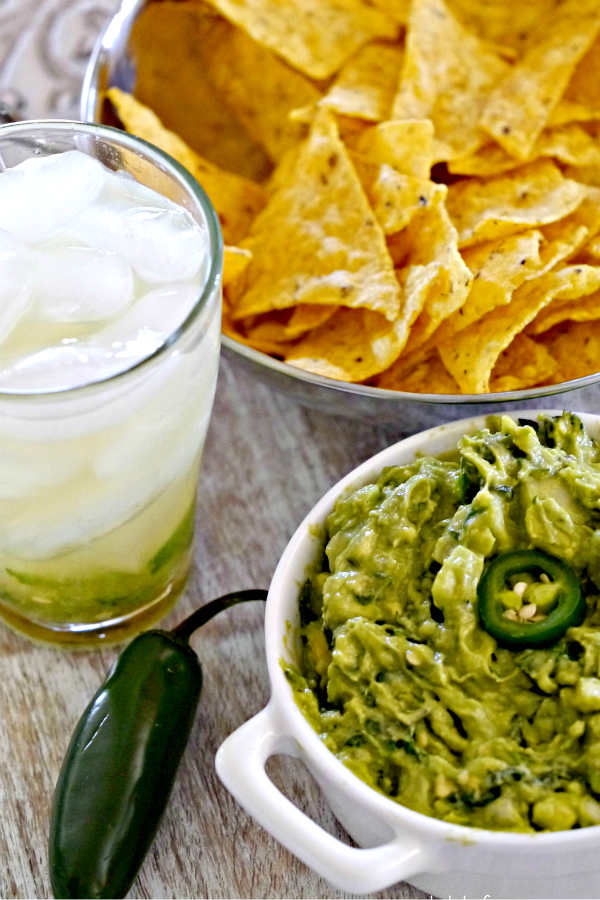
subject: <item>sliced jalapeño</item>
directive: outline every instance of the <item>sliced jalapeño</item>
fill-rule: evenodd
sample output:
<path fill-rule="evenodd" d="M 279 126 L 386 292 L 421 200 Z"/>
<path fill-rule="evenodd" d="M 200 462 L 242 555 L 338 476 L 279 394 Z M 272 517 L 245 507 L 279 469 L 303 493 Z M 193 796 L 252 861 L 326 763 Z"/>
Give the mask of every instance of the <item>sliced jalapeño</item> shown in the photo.
<path fill-rule="evenodd" d="M 506 552 L 493 559 L 485 569 L 478 586 L 478 612 L 482 626 L 502 646 L 514 649 L 542 647 L 552 644 L 564 635 L 568 628 L 582 623 L 585 612 L 585 602 L 577 575 L 565 562 L 540 550 L 533 549 Z"/>

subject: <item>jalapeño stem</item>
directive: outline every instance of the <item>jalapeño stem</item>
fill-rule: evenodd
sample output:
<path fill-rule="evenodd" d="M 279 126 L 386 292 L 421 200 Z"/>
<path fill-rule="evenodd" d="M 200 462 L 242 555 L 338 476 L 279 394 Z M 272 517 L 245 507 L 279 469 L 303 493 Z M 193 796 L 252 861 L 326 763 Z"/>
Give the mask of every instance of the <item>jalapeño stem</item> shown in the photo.
<path fill-rule="evenodd" d="M 187 642 L 195 630 L 202 626 L 217 614 L 239 603 L 255 601 L 266 601 L 268 591 L 261 589 L 248 589 L 227 594 L 208 603 L 194 612 L 171 631 L 172 636 L 179 641 Z"/>

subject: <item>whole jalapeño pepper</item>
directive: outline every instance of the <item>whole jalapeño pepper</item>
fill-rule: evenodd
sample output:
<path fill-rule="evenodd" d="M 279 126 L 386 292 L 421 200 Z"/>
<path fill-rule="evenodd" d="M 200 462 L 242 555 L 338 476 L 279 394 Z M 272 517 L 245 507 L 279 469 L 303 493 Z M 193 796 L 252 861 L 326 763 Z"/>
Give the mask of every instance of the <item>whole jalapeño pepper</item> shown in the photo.
<path fill-rule="evenodd" d="M 539 550 L 519 550 L 504 553 L 492 560 L 484 571 L 477 589 L 479 618 L 484 629 L 496 639 L 500 645 L 513 649 L 543 647 L 553 643 L 563 636 L 569 627 L 580 624 L 585 614 L 585 602 L 577 575 L 564 561 Z M 523 576 L 533 576 L 533 584 L 521 583 L 521 587 L 527 591 L 524 596 L 525 605 L 534 608 L 534 603 L 528 603 L 528 593 L 534 602 L 536 597 L 547 597 L 547 606 L 534 609 L 535 615 L 531 618 L 523 618 L 506 603 L 511 601 L 511 588 L 513 595 L 518 585 L 511 585 L 511 579 Z"/>
<path fill-rule="evenodd" d="M 250 590 L 227 595 L 200 608 L 172 632 L 153 630 L 141 634 L 126 647 L 81 717 L 72 738 L 55 789 L 50 825 L 49 860 L 52 886 L 55 898 L 118 898 L 126 895 L 151 843 L 165 807 L 192 727 L 202 685 L 201 664 L 188 642 L 191 633 L 219 612 L 241 602 L 266 599 L 266 590 Z"/>

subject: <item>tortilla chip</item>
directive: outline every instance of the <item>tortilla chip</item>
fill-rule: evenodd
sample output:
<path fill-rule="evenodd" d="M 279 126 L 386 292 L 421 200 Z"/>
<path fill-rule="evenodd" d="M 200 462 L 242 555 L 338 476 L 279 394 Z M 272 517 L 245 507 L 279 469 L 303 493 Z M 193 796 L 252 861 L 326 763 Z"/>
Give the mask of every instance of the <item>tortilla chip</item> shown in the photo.
<path fill-rule="evenodd" d="M 490 383 L 490 391 L 495 392 L 519 390 L 539 384 L 551 382 L 558 367 L 554 358 L 547 348 L 523 334 L 518 334 L 507 348 L 500 355 L 492 372 Z"/>
<path fill-rule="evenodd" d="M 600 112 L 600 37 L 596 37 L 594 42 L 579 62 L 566 89 L 563 100 L 580 109 L 587 110 L 589 115 L 597 116 Z"/>
<path fill-rule="evenodd" d="M 417 312 L 406 306 L 402 316 L 392 323 L 379 314 L 363 309 L 340 308 L 324 325 L 310 332 L 295 345 L 285 356 L 285 361 L 296 367 L 333 379 L 352 382 L 361 382 L 386 369 L 400 353 L 408 335 L 410 324 Z"/>
<path fill-rule="evenodd" d="M 563 97 L 550 113 L 547 123 L 548 127 L 552 127 L 567 124 L 573 122 L 579 122 L 583 123 L 597 121 L 600 117 L 600 109 L 593 109 L 574 102 L 567 100 Z"/>
<path fill-rule="evenodd" d="M 437 347 L 434 338 L 430 337 L 429 339 L 415 349 L 408 352 L 404 349 L 390 367 L 388 371 L 396 378 L 404 378 L 415 368 L 430 359 L 433 354 L 437 353 Z"/>
<path fill-rule="evenodd" d="M 572 261 L 573 257 L 584 243 L 588 232 L 586 227 L 578 224 L 574 218 L 566 216 L 566 219 L 540 229 L 544 237 L 540 250 L 540 270 L 538 274 L 544 274 L 554 268 L 558 268 L 558 263 Z M 553 227 L 564 224 L 564 228 Z"/>
<path fill-rule="evenodd" d="M 591 239 L 600 229 L 600 190 L 593 188 L 588 188 L 588 194 L 573 213 L 561 220 L 542 227 L 541 230 L 544 240 L 540 250 L 540 260 L 543 272 L 548 271 L 559 262 L 572 259 L 584 251 L 585 243 Z"/>
<path fill-rule="evenodd" d="M 600 292 L 596 292 L 591 295 L 565 301 L 558 300 L 553 302 L 539 313 L 533 322 L 529 325 L 527 330 L 529 334 L 537 335 L 547 331 L 561 322 L 568 320 L 582 322 L 600 319 Z"/>
<path fill-rule="evenodd" d="M 544 237 L 540 230 L 532 230 L 468 248 L 463 251 L 463 258 L 474 277 L 469 297 L 470 301 L 479 296 L 482 302 L 479 304 L 482 310 L 487 305 L 488 311 L 498 305 L 508 303 L 513 290 L 520 286 L 524 281 L 538 274 L 541 263 L 540 258 L 540 245 Z M 491 292 L 496 295 L 493 301 L 483 302 L 483 296 Z"/>
<path fill-rule="evenodd" d="M 208 61 L 207 53 L 222 22 L 209 7 L 202 4 L 167 1 L 146 4 L 133 23 L 128 48 L 135 70 L 134 94 L 138 100 L 152 109 L 168 129 L 174 132 L 195 151 L 215 165 L 259 181 L 269 173 L 270 162 L 262 147 L 249 135 L 232 110 L 225 104 L 207 75 Z"/>
<path fill-rule="evenodd" d="M 600 263 L 600 237 L 594 237 L 591 241 L 582 247 L 582 255 L 585 259 L 596 263 Z"/>
<path fill-rule="evenodd" d="M 175 134 L 164 127 L 157 116 L 133 97 L 114 87 L 106 93 L 128 131 L 152 143 L 173 157 L 195 177 L 207 193 L 219 217 L 224 239 L 227 243 L 236 244 L 247 233 L 251 223 L 266 201 L 264 190 L 257 184 L 236 174 L 220 169 L 194 152 Z"/>
<path fill-rule="evenodd" d="M 428 120 L 400 120 L 381 123 L 366 130 L 356 142 L 355 149 L 351 151 L 351 159 L 379 223 L 388 235 L 394 235 L 406 227 L 417 212 L 432 203 L 437 193 L 446 194 L 446 187 L 429 180 L 429 169 L 431 164 L 432 126 Z M 418 151 L 411 155 L 410 150 L 412 140 Z M 403 256 L 409 251 L 405 248 Z"/>
<path fill-rule="evenodd" d="M 435 350 L 432 355 L 415 366 L 408 372 L 400 373 L 396 368 L 396 363 L 376 378 L 376 386 L 383 389 L 402 391 L 412 393 L 439 394 L 456 394 L 460 393 L 457 383 L 444 366 L 438 354 Z"/>
<path fill-rule="evenodd" d="M 343 67 L 320 104 L 338 113 L 371 121 L 378 121 L 389 119 L 403 56 L 403 51 L 400 45 L 393 45 L 377 42 L 362 47 Z"/>
<path fill-rule="evenodd" d="M 580 125 L 576 123 L 569 124 L 544 130 L 534 144 L 529 159 L 533 160 L 543 157 L 554 157 L 562 163 L 578 166 L 600 166 L 600 146 L 597 139 L 590 134 Z M 481 148 L 474 154 L 451 161 L 448 165 L 449 171 L 455 174 L 486 176 L 500 174 L 518 167 L 523 163 L 511 156 L 500 146 L 490 143 Z"/>
<path fill-rule="evenodd" d="M 301 303 L 361 307 L 380 312 L 391 320 L 397 317 L 400 307 L 399 289 L 383 234 L 369 206 L 346 150 L 339 138 L 334 120 L 328 110 L 319 110 L 308 139 L 303 144 L 289 178 L 271 197 L 266 207 L 254 222 L 249 236 L 243 245 L 252 252 L 253 258 L 246 272 L 247 291 L 235 297 L 233 315 L 240 318 Z"/>
<path fill-rule="evenodd" d="M 462 306 L 469 292 L 473 277 L 458 251 L 456 231 L 450 220 L 444 203 L 445 192 L 441 190 L 437 191 L 429 205 L 424 207 L 414 216 L 405 232 L 408 248 L 408 264 L 397 273 L 406 297 L 420 297 L 418 304 L 420 312 L 413 326 L 405 349 L 408 354 L 425 342 L 441 323 Z"/>
<path fill-rule="evenodd" d="M 313 329 L 319 327 L 336 313 L 337 307 L 317 306 L 311 306 L 304 304 L 299 304 L 298 306 L 284 310 L 264 314 L 258 317 L 253 317 L 252 323 L 245 326 L 244 330 L 250 342 L 259 346 L 263 345 L 267 342 L 280 344 L 288 343 L 297 339 Z"/>
<path fill-rule="evenodd" d="M 397 274 L 401 287 L 402 310 L 395 321 L 385 323 L 381 316 L 365 311 L 341 309 L 323 326 L 311 332 L 297 344 L 285 358 L 291 364 L 328 377 L 356 382 L 370 378 L 391 366 L 414 335 L 424 340 L 439 320 L 463 301 L 471 276 L 456 249 L 456 235 L 445 211 L 444 203 L 445 187 L 438 185 L 438 190 L 430 207 L 421 209 L 404 232 L 405 246 L 412 262 Z"/>
<path fill-rule="evenodd" d="M 224 17 L 250 34 L 252 38 L 281 56 L 302 72 L 316 79 L 329 78 L 362 45 L 378 37 L 395 38 L 399 25 L 382 11 L 372 8 L 358 0 L 346 0 L 342 3 L 327 3 L 320 0 L 208 0 Z"/>
<path fill-rule="evenodd" d="M 481 39 L 497 45 L 512 48 L 520 56 L 538 25 L 556 6 L 556 0 L 534 0 L 517 4 L 509 3 L 504 0 L 448 0 L 448 5 L 456 17 L 470 30 L 474 31 Z"/>
<path fill-rule="evenodd" d="M 539 270 L 540 264 L 540 245 L 543 239 L 540 231 L 535 230 L 479 245 L 464 251 L 462 255 L 465 262 L 473 276 L 473 280 L 465 302 L 456 312 L 444 321 L 430 339 L 437 344 L 445 342 L 458 332 L 468 327 L 495 308 L 509 303 L 515 289 Z"/>
<path fill-rule="evenodd" d="M 207 69 L 204 77 L 210 79 L 215 85 L 223 102 L 233 111 L 253 139 L 263 146 L 272 160 L 278 161 L 286 151 L 305 137 L 308 129 L 300 122 L 291 121 L 288 114 L 299 106 L 316 103 L 321 94 L 315 85 L 245 33 L 224 20 L 220 20 L 213 32 L 210 45 L 204 52 L 207 58 Z"/>
<path fill-rule="evenodd" d="M 233 321 L 226 306 L 224 304 L 222 315 L 222 330 L 223 334 L 235 341 L 254 350 L 282 358 L 289 347 L 289 344 L 281 344 L 277 342 L 269 341 L 254 341 L 250 339 L 238 323 Z"/>
<path fill-rule="evenodd" d="M 578 166 L 600 166 L 600 148 L 597 138 L 593 136 L 577 122 L 545 130 L 535 145 L 534 149 L 539 156 L 549 156 L 554 157 L 562 163 Z"/>
<path fill-rule="evenodd" d="M 563 94 L 578 62 L 590 47 L 600 29 L 600 9 L 597 0 L 564 0 L 540 22 L 531 38 L 527 52 L 494 89 L 482 113 L 480 124 L 510 155 L 522 160 L 528 159 L 536 140 L 546 124 L 552 110 Z"/>
<path fill-rule="evenodd" d="M 498 306 L 508 304 L 515 289 L 526 281 L 540 276 L 566 257 L 583 242 L 588 231 L 585 226 L 573 222 L 565 227 L 564 235 L 558 233 L 558 226 L 564 223 L 556 223 L 543 229 L 531 231 L 468 248 L 461 255 L 473 274 L 471 288 L 463 305 L 445 320 L 420 348 L 407 347 L 395 364 L 398 374 L 402 376 L 408 371 L 420 363 L 440 344 L 448 341 L 456 334 L 479 320 Z M 556 237 L 546 232 L 555 227 L 557 231 Z"/>
<path fill-rule="evenodd" d="M 272 195 L 281 187 L 286 185 L 289 181 L 295 169 L 302 144 L 300 143 L 286 151 L 286 152 L 276 166 L 265 185 L 268 194 Z"/>
<path fill-rule="evenodd" d="M 362 134 L 373 125 L 366 120 L 351 116 L 347 116 L 341 113 L 337 113 L 333 110 L 329 110 L 336 122 L 340 138 L 348 149 L 355 149 L 356 145 Z M 304 107 L 293 110 L 290 114 L 291 120 L 301 122 L 308 125 L 311 125 L 318 109 L 323 107 L 318 104 L 310 106 Z"/>
<path fill-rule="evenodd" d="M 256 347 L 260 350 L 269 345 L 279 347 L 281 354 L 290 353 L 290 344 L 310 331 L 322 325 L 330 319 L 338 308 L 337 306 L 309 306 L 303 302 L 291 308 L 253 317 L 253 323 L 243 328 L 251 346 Z"/>
<path fill-rule="evenodd" d="M 246 268 L 252 256 L 252 254 L 246 249 L 229 245 L 224 245 L 223 273 L 223 285 L 224 287 L 238 278 Z"/>
<path fill-rule="evenodd" d="M 371 0 L 371 5 L 376 7 L 390 16 L 397 22 L 404 25 L 407 21 L 410 9 L 411 0 Z"/>
<path fill-rule="evenodd" d="M 448 171 L 453 174 L 464 175 L 472 175 L 482 177 L 487 177 L 499 175 L 521 166 L 522 162 L 509 155 L 502 147 L 495 143 L 489 142 L 480 147 L 473 153 L 458 157 L 448 162 Z"/>
<path fill-rule="evenodd" d="M 544 344 L 557 362 L 557 371 L 553 379 L 556 384 L 596 373 L 600 370 L 600 319 L 583 323 L 569 322 L 561 324 L 542 336 L 544 340 Z"/>
<path fill-rule="evenodd" d="M 586 187 L 564 178 L 559 169 L 550 160 L 541 160 L 524 165 L 510 174 L 488 179 L 471 179 L 459 181 L 449 187 L 447 202 L 448 211 L 459 233 L 459 246 L 464 247 L 487 240 L 495 239 L 527 228 L 552 222 L 567 216 L 580 204 L 586 194 Z"/>
<path fill-rule="evenodd" d="M 570 266 L 526 282 L 515 291 L 509 304 L 497 308 L 468 328 L 463 330 L 438 348 L 443 362 L 465 393 L 484 393 L 488 391 L 491 373 L 501 352 L 508 347 L 517 334 L 521 333 L 543 308 L 553 300 L 560 298 L 567 299 L 579 297 L 592 293 L 600 287 L 600 268 L 585 266 Z"/>
<path fill-rule="evenodd" d="M 563 170 L 565 176 L 580 183 L 590 186 L 596 187 L 600 187 L 600 165 L 588 165 L 586 166 L 565 166 Z"/>
<path fill-rule="evenodd" d="M 443 0 L 414 0 L 409 18 L 405 57 L 392 118 L 431 118 L 435 129 L 435 160 L 445 160 L 471 153 L 484 142 L 479 127 L 479 118 L 489 92 L 506 73 L 508 66 L 490 47 L 462 26 L 449 11 Z"/>
<path fill-rule="evenodd" d="M 240 343 L 254 350 L 282 358 L 289 348 L 289 342 L 284 342 L 272 339 L 269 341 L 268 336 L 263 339 L 252 340 L 248 335 L 245 327 L 246 323 L 240 322 L 236 322 L 231 318 L 230 311 L 230 306 L 226 291 L 223 296 L 222 309 L 222 330 L 223 334 Z"/>
<path fill-rule="evenodd" d="M 412 119 L 400 120 L 396 119 L 380 123 L 365 130 L 355 142 L 355 150 L 375 164 L 388 164 L 401 173 L 419 179 L 429 179 L 430 171 L 433 161 L 433 123 L 428 119 Z"/>
<path fill-rule="evenodd" d="M 330 318 L 337 311 L 338 307 L 312 306 L 300 304 L 292 309 L 285 327 L 285 332 L 288 339 L 293 340 L 299 337 L 314 328 L 318 327 Z"/>
<path fill-rule="evenodd" d="M 445 187 L 423 178 L 414 178 L 400 173 L 389 165 L 374 166 L 375 172 L 368 171 L 371 167 L 370 161 L 361 159 L 353 154 L 352 159 L 379 223 L 386 234 L 393 234 L 407 227 L 417 213 L 436 201 L 439 194 L 444 200 L 446 193 Z"/>

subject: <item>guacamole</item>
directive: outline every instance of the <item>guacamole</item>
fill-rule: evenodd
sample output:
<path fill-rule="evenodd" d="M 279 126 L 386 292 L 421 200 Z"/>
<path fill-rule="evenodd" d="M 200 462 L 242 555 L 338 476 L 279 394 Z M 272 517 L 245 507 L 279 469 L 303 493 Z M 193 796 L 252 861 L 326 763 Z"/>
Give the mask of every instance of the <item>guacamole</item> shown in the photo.
<path fill-rule="evenodd" d="M 600 824 L 600 449 L 574 414 L 566 413 L 556 418 L 541 416 L 537 422 L 491 416 L 485 428 L 460 440 L 456 453 L 441 458 L 421 457 L 409 465 L 386 468 L 378 480 L 340 498 L 327 518 L 324 557 L 302 589 L 300 599 L 301 651 L 297 666 L 283 664 L 298 704 L 327 747 L 363 781 L 395 801 L 420 812 L 453 823 L 514 832 L 557 830 Z M 497 637 L 486 629 L 479 610 L 486 573 L 506 554 L 521 558 L 535 561 L 503 582 L 497 598 Z M 570 591 L 581 595 L 562 628 L 544 631 L 545 623 L 560 614 L 561 573 L 570 573 Z M 502 638 L 503 622 L 526 635 L 512 647 Z M 546 559 L 553 563 L 557 582 L 543 570 Z M 528 647 L 527 634 L 539 636 Z"/>

